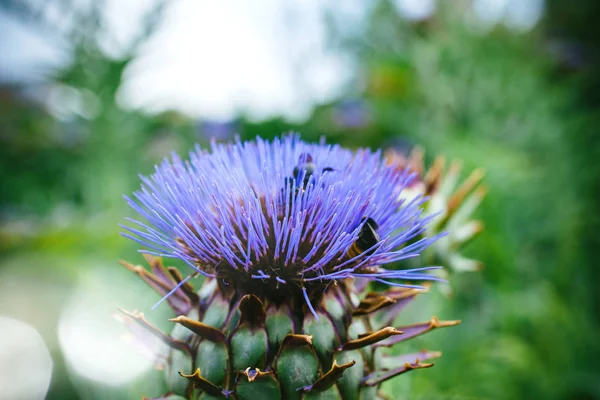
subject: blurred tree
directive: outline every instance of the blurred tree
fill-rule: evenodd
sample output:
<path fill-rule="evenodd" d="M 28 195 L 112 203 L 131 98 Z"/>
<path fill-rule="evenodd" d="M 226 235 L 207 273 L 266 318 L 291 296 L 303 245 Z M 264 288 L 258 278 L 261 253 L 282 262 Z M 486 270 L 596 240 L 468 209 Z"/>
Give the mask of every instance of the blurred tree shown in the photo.
<path fill-rule="evenodd" d="M 7 187 L 10 197 L 2 200 L 2 204 L 43 215 L 51 210 L 60 202 L 71 204 L 88 213 L 98 213 L 110 210 L 117 213 L 125 207 L 120 195 L 130 191 L 139 172 L 146 170 L 169 152 L 152 152 L 148 143 L 158 141 L 175 132 L 180 132 L 171 149 L 184 142 L 188 145 L 194 141 L 194 129 L 191 119 L 175 117 L 175 113 L 166 113 L 156 116 L 146 115 L 139 111 L 125 109 L 118 103 L 118 94 L 127 68 L 135 58 L 140 48 L 158 26 L 166 1 L 157 1 L 147 13 L 135 35 L 125 44 L 117 47 L 118 55 L 106 54 L 105 43 L 116 43 L 105 16 L 106 1 L 101 1 L 83 5 L 59 0 L 47 2 L 5 2 L 5 10 L 15 16 L 40 26 L 63 40 L 69 48 L 70 60 L 57 70 L 50 72 L 47 81 L 47 89 L 37 87 L 38 96 L 45 90 L 55 94 L 43 105 L 31 103 L 16 110 L 16 103 L 5 111 L 14 116 L 6 121 L 6 128 L 14 134 L 6 137 L 6 146 L 2 151 L 11 155 L 4 166 L 6 173 L 13 167 L 10 161 L 18 160 L 18 164 L 28 163 L 31 167 L 16 169 L 26 180 L 11 180 L 5 184 L 19 187 Z M 31 156 L 44 147 L 53 154 L 38 164 Z M 62 117 L 57 120 L 45 111 L 45 107 L 62 109 Z M 25 140 L 39 150 L 33 152 L 17 145 Z M 27 184 L 27 179 L 45 177 L 43 185 Z M 18 121 L 37 121 L 35 125 L 25 126 L 14 125 Z M 45 121 L 35 117 L 35 113 L 45 115 Z M 15 90 L 13 98 L 19 97 Z"/>
<path fill-rule="evenodd" d="M 77 152 L 70 146 L 62 146 L 58 141 L 59 124 L 45 109 L 20 95 L 22 88 L 13 86 L 3 86 L 0 90 L 0 177 L 0 203 L 4 209 L 0 212 L 8 213 L 12 208 L 27 212 L 39 211 L 47 214 L 59 201 L 61 196 L 72 197 L 73 194 L 68 186 L 68 178 L 63 181 L 65 185 L 61 187 L 55 178 L 64 172 L 64 166 L 77 159 Z"/>
<path fill-rule="evenodd" d="M 597 161 L 600 157 L 600 138 L 598 130 L 600 103 L 600 27 L 597 22 L 597 17 L 600 13 L 600 3 L 593 0 L 578 1 L 576 8 L 571 1 L 559 0 L 547 0 L 547 15 L 544 22 L 545 34 L 548 38 L 550 52 L 555 56 L 556 68 L 553 78 L 574 86 L 578 90 L 571 100 L 567 114 L 576 114 L 583 108 L 596 117 L 592 119 L 580 120 L 576 130 L 567 137 L 575 156 L 572 160 L 578 172 L 578 195 L 585 207 L 582 213 L 586 216 L 580 220 L 582 247 L 586 250 L 583 256 L 586 265 L 593 265 L 597 262 L 600 239 L 597 232 L 600 227 L 600 215 L 597 210 L 600 199 L 600 166 Z M 596 268 L 589 268 L 585 280 L 590 283 L 600 280 L 600 271 Z M 600 315 L 600 293 L 594 290 L 595 300 L 592 304 L 595 316 Z"/>

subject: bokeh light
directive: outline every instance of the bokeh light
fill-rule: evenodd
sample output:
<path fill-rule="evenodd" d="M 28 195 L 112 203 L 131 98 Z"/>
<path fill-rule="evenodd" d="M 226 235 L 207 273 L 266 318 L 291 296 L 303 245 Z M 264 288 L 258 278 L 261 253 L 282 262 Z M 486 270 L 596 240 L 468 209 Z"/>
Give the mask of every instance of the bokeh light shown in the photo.
<path fill-rule="evenodd" d="M 53 362 L 49 351 L 43 339 L 34 327 L 18 320 L 0 315 L 0 396 L 1 400 L 40 400 L 45 398 L 49 386 L 53 368 Z"/>
<path fill-rule="evenodd" d="M 117 312 L 115 299 L 124 298 L 122 285 L 99 286 L 97 282 L 107 280 L 107 275 L 100 270 L 91 270 L 84 274 L 74 292 L 62 311 L 58 325 L 58 339 L 65 358 L 71 370 L 76 374 L 93 381 L 111 385 L 122 385 L 133 380 L 154 366 L 154 360 L 131 344 L 131 340 L 124 340 L 129 335 L 126 326 L 120 323 L 113 315 Z"/>

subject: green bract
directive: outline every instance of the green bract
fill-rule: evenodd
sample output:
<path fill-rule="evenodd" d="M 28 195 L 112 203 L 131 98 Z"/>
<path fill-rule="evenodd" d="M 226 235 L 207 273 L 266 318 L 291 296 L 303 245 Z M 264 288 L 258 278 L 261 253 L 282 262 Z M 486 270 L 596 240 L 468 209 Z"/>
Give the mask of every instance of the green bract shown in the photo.
<path fill-rule="evenodd" d="M 434 364 L 422 362 L 440 356 L 439 352 L 424 351 L 417 353 L 392 356 L 388 354 L 388 349 L 404 341 L 437 328 L 455 325 L 460 321 L 439 321 L 434 317 L 428 321 L 408 326 L 392 327 L 393 322 L 398 313 L 424 290 L 403 288 L 392 288 L 386 291 L 359 293 L 352 281 L 340 282 L 328 291 L 315 306 L 316 316 L 304 306 L 294 307 L 284 303 L 277 305 L 262 301 L 255 295 L 224 297 L 214 279 L 208 277 L 197 294 L 187 282 L 166 299 L 176 313 L 184 309 L 191 310 L 185 315 L 180 315 L 170 320 L 175 324 L 170 334 L 163 333 L 147 321 L 142 313 L 125 312 L 125 320 L 133 328 L 140 326 L 167 345 L 168 351 L 163 359 L 166 381 L 171 393 L 153 399 L 235 399 L 240 400 L 265 399 L 328 399 L 361 400 L 385 398 L 378 390 L 379 385 L 384 381 L 414 369 L 430 367 Z M 167 293 L 181 281 L 181 274 L 173 267 L 165 268 L 160 258 L 147 256 L 151 271 L 123 262 L 125 267 L 136 273 L 162 295 Z"/>

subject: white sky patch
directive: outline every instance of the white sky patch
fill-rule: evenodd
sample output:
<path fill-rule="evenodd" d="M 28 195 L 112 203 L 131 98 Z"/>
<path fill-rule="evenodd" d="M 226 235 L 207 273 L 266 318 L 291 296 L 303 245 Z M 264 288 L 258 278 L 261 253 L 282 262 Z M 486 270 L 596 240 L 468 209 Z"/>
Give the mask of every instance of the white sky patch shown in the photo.
<path fill-rule="evenodd" d="M 544 0 L 474 0 L 472 8 L 479 24 L 485 27 L 490 28 L 496 24 L 502 23 L 509 28 L 522 32 L 532 29 L 539 21 L 542 17 L 545 3 Z"/>
<path fill-rule="evenodd" d="M 11 82 L 20 82 L 24 81 L 37 82 L 43 80 L 45 72 L 61 64 L 64 60 L 64 55 L 54 41 L 57 37 L 49 37 L 43 30 L 29 24 L 19 22 L 6 13 L 0 12 L 0 81 Z"/>
<path fill-rule="evenodd" d="M 113 57 L 118 57 L 122 56 L 132 43 L 133 40 L 139 36 L 144 16 L 157 5 L 157 0 L 105 0 L 106 7 L 102 10 L 106 25 L 111 28 L 102 34 L 99 40 L 99 44 L 103 52 Z"/>
<path fill-rule="evenodd" d="M 479 22 L 484 25 L 491 26 L 496 24 L 501 21 L 509 4 L 510 0 L 474 0 L 472 6 L 473 10 L 477 17 Z M 521 0 L 526 1 L 528 0 Z"/>
<path fill-rule="evenodd" d="M 325 50 L 325 30 L 316 4 L 307 1 L 288 6 L 273 0 L 261 0 L 250 3 L 225 0 L 218 2 L 200 2 L 193 0 L 181 0 L 168 9 L 163 27 L 143 49 L 139 58 L 131 67 L 121 93 L 122 103 L 134 107 L 142 107 L 157 111 L 174 107 L 194 116 L 221 119 L 233 118 L 239 111 L 247 111 L 258 119 L 278 114 L 300 118 L 306 114 L 314 101 L 324 101 L 334 96 L 349 73 L 342 60 Z"/>
<path fill-rule="evenodd" d="M 409 20 L 422 20 L 427 18 L 431 16 L 435 12 L 437 5 L 435 0 L 395 0 L 395 4 L 401 15 L 405 18 Z"/>
<path fill-rule="evenodd" d="M 511 0 L 511 7 L 508 7 L 505 19 L 505 25 L 512 29 L 523 32 L 530 30 L 539 22 L 543 15 L 544 7 L 544 0 Z"/>

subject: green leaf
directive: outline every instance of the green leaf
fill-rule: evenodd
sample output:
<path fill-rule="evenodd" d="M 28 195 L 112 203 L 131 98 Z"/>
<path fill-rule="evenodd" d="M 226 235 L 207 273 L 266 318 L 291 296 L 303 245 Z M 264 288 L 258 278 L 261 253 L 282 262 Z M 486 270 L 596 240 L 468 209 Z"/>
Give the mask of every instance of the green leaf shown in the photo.
<path fill-rule="evenodd" d="M 377 393 L 377 387 L 375 386 L 373 387 L 363 387 L 360 391 L 360 400 L 371 400 L 376 399 L 378 398 Z"/>
<path fill-rule="evenodd" d="M 282 344 L 282 348 L 276 362 L 277 374 L 281 385 L 284 398 L 291 400 L 300 400 L 302 397 L 302 392 L 297 390 L 315 382 L 318 378 L 319 364 L 316 354 L 310 343 L 310 336 L 302 335 L 288 335 L 284 340 Z"/>
<path fill-rule="evenodd" d="M 330 317 L 336 330 L 340 336 L 340 340 L 345 341 L 347 340 L 346 331 L 348 323 L 349 325 L 352 310 L 345 306 L 335 293 L 326 293 L 322 303 Z"/>
<path fill-rule="evenodd" d="M 351 324 L 348 329 L 348 335 L 349 339 L 354 340 L 358 339 L 359 336 L 366 333 L 367 329 L 364 322 L 361 318 L 355 318 Z"/>
<path fill-rule="evenodd" d="M 265 400 L 280 400 L 282 397 L 279 385 L 273 374 L 274 373 L 259 373 L 259 376 L 250 381 L 247 375 L 243 376 L 239 376 L 236 388 L 236 395 L 239 400 L 254 400 L 258 399 Z"/>
<path fill-rule="evenodd" d="M 247 368 L 259 368 L 264 369 L 264 366 L 268 343 L 265 329 L 258 329 L 253 332 L 248 328 L 241 328 L 232 335 L 231 342 L 231 347 L 232 365 L 234 371 L 241 371 Z"/>
<path fill-rule="evenodd" d="M 304 395 L 303 400 L 341 400 L 341 395 L 337 387 L 334 385 L 324 391 L 318 392 L 309 392 Z"/>
<path fill-rule="evenodd" d="M 221 343 L 215 343 L 204 339 L 199 345 L 198 348 L 196 360 L 196 365 L 201 368 L 202 376 L 204 378 L 217 386 L 224 386 L 226 376 L 228 368 L 228 352 L 225 344 Z"/>
<path fill-rule="evenodd" d="M 207 325 L 220 329 L 223 325 L 229 313 L 229 306 L 228 302 L 223 299 L 218 293 L 213 299 L 204 316 L 202 322 Z"/>
<path fill-rule="evenodd" d="M 193 361 L 191 355 L 186 352 L 178 350 L 172 350 L 170 353 L 169 359 L 165 369 L 165 378 L 168 389 L 177 394 L 184 395 L 190 383 L 186 380 L 179 375 L 179 371 L 189 371 L 193 369 Z"/>
<path fill-rule="evenodd" d="M 338 381 L 338 388 L 344 400 L 359 400 L 359 395 L 360 383 L 364 375 L 364 369 L 365 365 L 362 353 L 358 350 L 354 350 L 350 351 L 346 351 L 335 354 L 336 361 L 340 364 L 344 364 L 355 360 L 356 364 L 344 372 L 343 376 Z"/>
<path fill-rule="evenodd" d="M 267 329 L 269 344 L 271 349 L 278 349 L 280 345 L 288 334 L 292 334 L 294 332 L 292 319 L 286 311 L 287 307 L 283 306 L 277 309 L 273 307 L 269 308 L 265 324 Z"/>
<path fill-rule="evenodd" d="M 333 324 L 326 314 L 319 313 L 319 321 L 311 314 L 307 314 L 304 321 L 304 333 L 313 336 L 312 344 L 315 349 L 324 368 L 330 368 L 332 360 L 331 358 L 332 350 L 336 348 L 336 336 Z"/>

